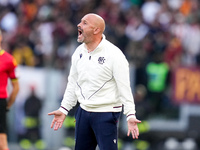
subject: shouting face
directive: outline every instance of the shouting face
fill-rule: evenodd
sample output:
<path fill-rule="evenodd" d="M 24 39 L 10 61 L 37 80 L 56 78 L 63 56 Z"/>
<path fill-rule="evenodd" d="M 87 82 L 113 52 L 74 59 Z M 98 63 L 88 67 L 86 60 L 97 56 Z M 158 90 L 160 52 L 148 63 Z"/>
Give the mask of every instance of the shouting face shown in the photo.
<path fill-rule="evenodd" d="M 78 29 L 78 36 L 77 41 L 83 43 L 83 42 L 86 43 L 91 42 L 94 32 L 95 26 L 94 21 L 93 21 L 91 16 L 89 15 L 84 16 L 81 20 L 81 22 L 77 25 Z"/>
<path fill-rule="evenodd" d="M 97 37 L 97 36 L 101 38 L 102 36 L 103 31 L 104 33 L 105 27 L 105 23 L 103 18 L 96 14 L 91 13 L 86 15 L 81 19 L 81 22 L 77 25 L 78 29 L 78 36 L 77 41 L 83 43 L 87 44 L 95 41 L 95 37 Z"/>

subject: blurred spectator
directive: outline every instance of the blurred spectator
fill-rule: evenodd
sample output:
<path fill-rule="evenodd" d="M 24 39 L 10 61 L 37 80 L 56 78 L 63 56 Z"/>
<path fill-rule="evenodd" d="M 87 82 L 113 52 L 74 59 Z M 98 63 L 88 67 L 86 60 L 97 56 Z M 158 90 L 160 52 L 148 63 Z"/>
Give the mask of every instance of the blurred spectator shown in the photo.
<path fill-rule="evenodd" d="M 163 105 L 165 93 L 169 82 L 169 68 L 168 64 L 163 61 L 163 54 L 160 52 L 155 52 L 155 53 L 153 56 L 153 60 L 148 63 L 146 67 L 147 81 L 148 99 L 151 106 L 151 110 L 153 115 L 157 114 L 161 114 L 162 112 Z"/>
<path fill-rule="evenodd" d="M 168 44 L 164 53 L 164 58 L 165 62 L 167 62 L 169 66 L 170 70 L 174 71 L 172 70 L 174 70 L 181 65 L 181 58 L 182 48 L 181 44 L 180 39 L 179 39 L 175 37 L 173 38 L 169 41 L 169 44 Z"/>
<path fill-rule="evenodd" d="M 49 58 L 49 56 L 50 58 L 53 50 L 53 37 L 52 33 L 54 28 L 54 23 L 50 20 L 46 20 L 42 22 L 41 21 L 41 25 L 40 23 L 37 29 L 38 31 L 38 33 L 40 33 L 39 37 L 38 37 L 41 41 L 42 46 L 41 49 L 45 56 Z"/>
<path fill-rule="evenodd" d="M 34 63 L 35 63 L 35 67 L 44 67 L 44 53 L 42 51 L 42 44 L 40 38 L 38 38 L 40 34 L 38 30 L 37 29 L 40 23 L 38 20 L 36 23 L 35 21 L 33 25 L 32 26 L 32 30 L 30 31 L 29 38 L 30 42 L 29 42 L 33 50 L 33 52 L 35 56 Z"/>
<path fill-rule="evenodd" d="M 22 0 L 22 2 L 20 6 L 21 9 L 19 10 L 22 12 L 24 21 L 28 23 L 32 23 L 36 17 L 38 10 L 38 6 L 36 2 L 38 1 L 32 0 Z"/>
<path fill-rule="evenodd" d="M 171 11 L 172 11 L 167 2 L 168 1 L 162 0 L 161 6 L 160 9 L 156 15 L 156 18 L 154 19 L 158 20 L 159 23 L 161 27 L 165 30 L 167 30 L 170 26 L 171 21 L 172 19 L 172 15 Z"/>
<path fill-rule="evenodd" d="M 144 4 L 142 5 L 141 10 L 144 20 L 147 24 L 151 24 L 153 23 L 155 19 L 157 14 L 159 11 L 161 7 L 160 3 L 155 0 L 146 0 Z"/>
<path fill-rule="evenodd" d="M 19 41 L 14 49 L 12 53 L 16 60 L 18 64 L 23 65 L 29 66 L 33 66 L 35 65 L 34 58 L 33 50 L 27 45 L 26 44 L 24 41 Z"/>
<path fill-rule="evenodd" d="M 16 29 L 18 24 L 18 19 L 15 13 L 9 10 L 10 9 L 5 9 L 4 12 L 4 16 L 2 18 L 0 24 L 3 31 L 4 29 L 4 31 L 13 33 Z"/>
<path fill-rule="evenodd" d="M 180 7 L 180 12 L 185 16 L 187 16 L 194 12 L 198 10 L 199 6 L 198 7 L 199 3 L 198 0 L 183 0 L 182 5 Z"/>
<path fill-rule="evenodd" d="M 172 10 L 173 11 L 177 10 L 181 7 L 183 0 L 167 0 L 167 3 L 168 5 Z"/>
<path fill-rule="evenodd" d="M 30 96 L 26 99 L 24 106 L 25 117 L 24 120 L 24 126 L 26 130 L 26 131 L 22 137 L 20 141 L 20 146 L 24 149 L 31 149 L 32 145 L 34 145 L 36 149 L 41 150 L 43 150 L 45 146 L 45 145 L 41 138 L 40 123 L 40 114 L 39 116 L 42 106 L 42 101 L 36 96 L 35 91 L 35 87 L 33 86 L 31 86 L 31 92 Z"/>
<path fill-rule="evenodd" d="M 143 21 L 141 14 L 140 15 L 139 10 L 136 10 L 135 13 L 133 11 L 129 18 L 127 18 L 128 22 L 128 24 L 127 24 L 125 32 L 128 37 L 133 41 L 140 41 L 144 39 L 144 38 L 147 34 L 149 29 L 147 25 L 144 24 Z"/>
<path fill-rule="evenodd" d="M 189 18 L 190 24 L 189 29 L 188 27 L 185 36 L 184 35 L 183 40 L 182 44 L 184 49 L 183 58 L 183 64 L 184 64 L 188 66 L 192 66 L 196 65 L 195 57 L 200 53 L 200 27 L 199 23 L 197 19 L 197 17 L 193 16 L 189 16 L 192 18 Z"/>
<path fill-rule="evenodd" d="M 111 36 L 116 37 L 117 37 L 116 39 L 110 38 L 114 41 L 112 42 L 115 43 L 117 47 L 119 47 L 124 54 L 126 55 L 127 53 L 127 48 L 129 41 L 129 39 L 125 33 L 126 24 L 122 22 L 121 22 L 117 24 L 115 29 L 114 31 L 110 31 L 112 32 Z"/>
<path fill-rule="evenodd" d="M 182 43 L 183 41 L 183 40 L 186 35 L 187 30 L 189 29 L 189 25 L 187 24 L 186 23 L 186 19 L 181 13 L 178 13 L 174 14 L 171 24 L 170 29 L 169 27 L 169 31 L 170 31 L 172 35 L 176 36 Z"/>

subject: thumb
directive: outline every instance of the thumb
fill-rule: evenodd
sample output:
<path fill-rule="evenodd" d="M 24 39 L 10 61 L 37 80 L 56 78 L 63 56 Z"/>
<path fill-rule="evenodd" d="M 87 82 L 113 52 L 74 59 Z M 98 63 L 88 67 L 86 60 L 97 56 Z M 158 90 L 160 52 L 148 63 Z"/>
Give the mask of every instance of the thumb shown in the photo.
<path fill-rule="evenodd" d="M 141 123 L 141 121 L 137 119 L 134 121 L 137 123 Z"/>
<path fill-rule="evenodd" d="M 56 112 L 54 111 L 49 113 L 47 114 L 49 115 L 56 115 Z"/>

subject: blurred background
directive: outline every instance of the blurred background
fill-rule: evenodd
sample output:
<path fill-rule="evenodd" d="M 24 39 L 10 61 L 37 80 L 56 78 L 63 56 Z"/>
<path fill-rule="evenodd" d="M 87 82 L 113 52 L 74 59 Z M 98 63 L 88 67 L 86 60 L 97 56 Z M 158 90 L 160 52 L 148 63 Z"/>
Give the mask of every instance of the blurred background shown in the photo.
<path fill-rule="evenodd" d="M 50 126 L 53 117 L 47 115 L 47 113 L 59 108 L 66 85 L 70 66 L 70 62 L 71 56 L 78 45 L 77 40 L 77 25 L 85 14 L 90 12 L 97 13 L 105 19 L 106 24 L 106 28 L 105 32 L 106 38 L 120 48 L 127 58 L 130 64 L 130 74 L 132 91 L 136 105 L 137 118 L 143 121 L 139 124 L 140 136 L 138 140 L 134 140 L 126 136 L 127 128 L 125 115 L 121 115 L 119 126 L 119 150 L 200 150 L 200 144 L 200 44 L 200 4 L 199 0 L 0 0 L 0 27 L 3 33 L 3 39 L 2 47 L 14 56 L 19 65 L 18 69 L 20 86 L 20 91 L 13 107 L 8 113 L 8 137 L 10 150 L 72 150 L 74 146 L 74 114 L 76 107 L 70 112 L 62 128 L 58 131 L 53 131 Z"/>

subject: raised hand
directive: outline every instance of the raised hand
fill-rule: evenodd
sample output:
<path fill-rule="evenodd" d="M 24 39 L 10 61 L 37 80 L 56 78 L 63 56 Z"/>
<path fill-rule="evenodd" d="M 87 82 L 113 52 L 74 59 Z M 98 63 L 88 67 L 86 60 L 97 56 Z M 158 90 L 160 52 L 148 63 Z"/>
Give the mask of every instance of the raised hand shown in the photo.
<path fill-rule="evenodd" d="M 54 130 L 57 130 L 62 127 L 62 125 L 65 119 L 66 115 L 59 110 L 54 111 L 47 114 L 49 115 L 54 115 L 54 119 L 52 120 L 51 127 L 52 129 L 54 126 Z"/>

